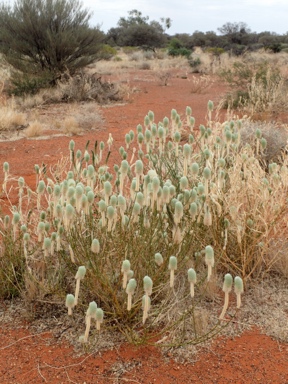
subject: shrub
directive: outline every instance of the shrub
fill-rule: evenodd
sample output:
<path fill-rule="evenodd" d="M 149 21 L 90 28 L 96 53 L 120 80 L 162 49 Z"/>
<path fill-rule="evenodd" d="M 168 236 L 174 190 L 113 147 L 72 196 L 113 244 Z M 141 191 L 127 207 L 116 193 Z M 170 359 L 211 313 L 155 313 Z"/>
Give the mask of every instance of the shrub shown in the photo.
<path fill-rule="evenodd" d="M 166 117 L 157 125 L 154 121 L 154 114 L 151 110 L 144 119 L 144 127 L 138 124 L 136 134 L 132 131 L 125 133 L 125 147 L 119 148 L 120 160 L 112 172 L 108 166 L 113 141 L 110 134 L 106 148 L 104 142 L 98 143 L 89 151 L 88 143 L 83 153 L 70 140 L 69 149 L 70 168 L 51 173 L 48 184 L 42 170 L 36 167 L 36 191 L 32 194 L 26 186 L 24 179 L 18 182 L 19 204 L 13 209 L 18 211 L 19 219 L 14 225 L 2 223 L 8 237 L 16 240 L 8 244 L 15 252 L 4 249 L 7 264 L 14 268 L 12 255 L 18 254 L 26 268 L 19 270 L 19 282 L 26 273 L 43 294 L 55 294 L 56 287 L 61 287 L 60 294 L 64 306 L 66 293 L 74 292 L 75 284 L 71 282 L 79 267 L 85 267 L 86 274 L 81 283 L 79 306 L 84 316 L 83 304 L 93 300 L 104 310 L 106 327 L 116 327 L 131 341 L 138 343 L 153 335 L 162 335 L 173 345 L 197 344 L 213 336 L 222 329 L 222 323 L 212 313 L 221 308 L 217 301 L 205 302 L 205 296 L 209 290 L 218 295 L 219 276 L 222 284 L 224 274 L 228 273 L 242 277 L 246 286 L 251 279 L 269 270 L 279 256 L 279 252 L 271 259 L 268 250 L 276 232 L 286 225 L 287 213 L 288 157 L 283 155 L 282 164 L 270 163 L 267 171 L 262 167 L 261 160 L 266 148 L 261 131 L 257 130 L 249 145 L 241 145 L 242 121 L 229 121 L 221 125 L 212 121 L 213 103 L 209 100 L 207 112 L 207 126 L 200 125 L 199 132 L 194 131 L 195 120 L 188 106 L 183 121 L 176 110 L 172 110 L 170 120 Z M 13 189 L 13 180 L 6 163 L 4 169 L 4 192 Z M 209 318 L 201 316 L 203 306 L 211 311 Z M 196 323 L 202 324 L 205 329 L 199 330 Z M 132 141 L 138 152 L 131 149 Z"/>
<path fill-rule="evenodd" d="M 284 110 L 287 104 L 285 95 L 287 91 L 287 81 L 278 68 L 267 63 L 269 62 L 253 63 L 238 61 L 240 62 L 234 62 L 232 68 L 221 70 L 219 73 L 220 77 L 226 81 L 231 87 L 234 90 L 228 94 L 226 98 L 226 105 L 233 108 L 238 107 L 246 110 L 252 115 L 256 112 L 264 112 L 271 111 L 276 109 L 280 110 Z"/>
<path fill-rule="evenodd" d="M 99 50 L 98 59 L 101 60 L 109 60 L 117 55 L 117 49 L 106 44 L 102 45 L 100 52 Z"/>
<path fill-rule="evenodd" d="M 175 57 L 178 56 L 184 56 L 188 58 L 189 58 L 192 52 L 192 51 L 186 48 L 182 47 L 183 48 L 172 48 L 168 49 L 168 55 Z"/>
<path fill-rule="evenodd" d="M 189 66 L 193 69 L 193 72 L 197 72 L 198 70 L 198 68 L 201 64 L 201 60 L 199 56 L 193 56 L 188 59 Z"/>
<path fill-rule="evenodd" d="M 11 5 L 2 2 L 0 9 L 0 52 L 4 54 L 8 62 L 15 68 L 27 74 L 34 74 L 40 77 L 48 71 L 53 80 L 58 78 L 60 74 L 68 70 L 72 75 L 78 69 L 83 67 L 95 60 L 99 52 L 103 35 L 98 28 L 89 28 L 90 13 L 84 9 L 79 1 L 69 0 L 20 0 Z"/>

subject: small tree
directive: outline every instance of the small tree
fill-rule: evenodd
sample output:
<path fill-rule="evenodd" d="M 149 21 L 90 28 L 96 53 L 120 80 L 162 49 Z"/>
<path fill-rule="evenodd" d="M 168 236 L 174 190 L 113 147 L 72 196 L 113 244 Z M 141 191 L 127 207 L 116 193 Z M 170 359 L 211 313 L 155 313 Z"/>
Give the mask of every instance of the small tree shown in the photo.
<path fill-rule="evenodd" d="M 87 9 L 83 9 L 81 1 L 75 0 L 16 0 L 13 6 L 3 2 L 0 7 L 0 52 L 4 54 L 8 62 L 16 69 L 28 74 L 30 73 L 36 76 L 42 76 L 46 73 L 53 82 L 62 73 L 68 70 L 70 74 L 92 62 L 96 59 L 101 46 L 103 35 L 99 28 L 91 28 L 88 23 L 92 15 Z"/>
<path fill-rule="evenodd" d="M 167 39 L 167 37 L 164 32 L 170 27 L 172 22 L 170 18 L 161 18 L 160 22 L 153 20 L 149 22 L 149 16 L 143 16 L 141 12 L 135 9 L 128 12 L 129 17 L 121 17 L 118 22 L 116 28 L 111 28 L 107 34 L 106 41 L 113 45 L 124 46 L 134 46 L 154 49 L 155 48 L 165 46 Z"/>

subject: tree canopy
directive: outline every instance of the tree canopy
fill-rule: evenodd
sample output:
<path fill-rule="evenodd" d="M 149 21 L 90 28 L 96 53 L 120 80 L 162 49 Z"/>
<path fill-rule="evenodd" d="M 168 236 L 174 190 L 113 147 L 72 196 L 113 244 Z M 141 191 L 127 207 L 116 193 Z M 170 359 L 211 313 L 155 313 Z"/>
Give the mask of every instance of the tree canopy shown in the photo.
<path fill-rule="evenodd" d="M 160 18 L 159 22 L 155 20 L 149 21 L 149 16 L 143 16 L 141 12 L 135 9 L 128 12 L 128 18 L 121 17 L 118 22 L 116 28 L 111 28 L 107 34 L 107 40 L 111 45 L 126 46 L 137 46 L 154 48 L 164 46 L 167 41 L 167 37 L 165 34 L 166 29 L 170 28 L 172 22 L 170 18 Z"/>

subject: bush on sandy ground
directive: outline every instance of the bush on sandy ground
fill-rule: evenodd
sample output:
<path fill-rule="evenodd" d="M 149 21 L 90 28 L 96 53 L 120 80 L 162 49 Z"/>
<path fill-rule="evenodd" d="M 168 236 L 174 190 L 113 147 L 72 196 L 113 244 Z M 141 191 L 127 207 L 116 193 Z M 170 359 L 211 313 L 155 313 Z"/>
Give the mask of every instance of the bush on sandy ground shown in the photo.
<path fill-rule="evenodd" d="M 137 132 L 126 132 L 125 147 L 118 148 L 120 159 L 112 171 L 109 161 L 113 141 L 110 135 L 106 144 L 96 142 L 92 150 L 87 146 L 82 153 L 71 139 L 69 147 L 70 157 L 59 161 L 49 172 L 35 164 L 36 189 L 26 184 L 23 178 L 15 180 L 7 162 L 3 166 L 4 175 L 3 192 L 9 198 L 12 189 L 18 189 L 19 203 L 11 208 L 14 214 L 2 218 L 1 234 L 5 241 L 2 245 L 0 297 L 10 297 L 18 293 L 28 301 L 50 296 L 64 306 L 65 295 L 75 293 L 74 275 L 81 286 L 77 312 L 86 312 L 88 302 L 94 301 L 104 310 L 106 327 L 119 330 L 132 342 L 143 342 L 151 333 L 165 338 L 168 343 L 179 345 L 202 342 L 220 331 L 224 323 L 218 319 L 219 301 L 215 299 L 222 287 L 224 277 L 225 304 L 229 296 L 233 277 L 240 276 L 247 288 L 256 276 L 262 276 L 280 262 L 287 262 L 280 247 L 270 254 L 270 246 L 275 243 L 276 235 L 286 224 L 287 210 L 288 158 L 284 152 L 279 163 L 272 162 L 263 167 L 267 141 L 259 128 L 247 144 L 241 145 L 242 121 L 227 121 L 222 124 L 212 121 L 213 104 L 210 100 L 208 104 L 206 128 L 202 125 L 196 130 L 191 108 L 186 108 L 186 116 L 183 120 L 175 110 L 171 110 L 171 116 L 156 124 L 151 110 L 144 119 L 144 126 L 138 125 Z M 73 307 L 74 299 L 70 295 L 67 305 Z M 235 288 L 238 295 L 241 290 L 236 278 Z M 93 303 L 87 314 L 94 317 Z"/>

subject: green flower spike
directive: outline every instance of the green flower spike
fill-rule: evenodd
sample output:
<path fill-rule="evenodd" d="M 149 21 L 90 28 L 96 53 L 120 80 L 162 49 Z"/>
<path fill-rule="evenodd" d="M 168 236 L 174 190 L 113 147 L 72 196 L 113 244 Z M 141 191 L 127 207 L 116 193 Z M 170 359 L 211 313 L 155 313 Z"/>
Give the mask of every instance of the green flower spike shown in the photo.
<path fill-rule="evenodd" d="M 227 273 L 224 277 L 223 290 L 225 294 L 224 305 L 221 313 L 219 317 L 219 318 L 221 321 L 224 317 L 226 313 L 229 303 L 229 293 L 231 292 L 233 280 L 231 274 Z"/>
<path fill-rule="evenodd" d="M 75 298 L 75 307 L 78 303 L 78 300 L 80 288 L 80 280 L 83 280 L 86 273 L 86 267 L 84 266 L 80 266 L 78 269 L 78 270 L 75 277 L 76 281 Z"/>
<path fill-rule="evenodd" d="M 234 280 L 234 291 L 236 295 L 237 299 L 237 308 L 238 310 L 241 306 L 241 295 L 244 291 L 243 285 L 243 281 L 240 276 L 236 276 Z"/>
<path fill-rule="evenodd" d="M 169 265 L 168 267 L 170 271 L 170 288 L 173 288 L 174 284 L 174 274 L 176 269 L 177 271 L 177 258 L 175 256 L 171 256 L 169 259 Z"/>
<path fill-rule="evenodd" d="M 86 315 L 86 327 L 83 342 L 87 343 L 89 334 L 91 323 L 91 318 L 97 319 L 96 318 L 97 305 L 95 301 L 91 302 L 90 302 Z"/>
<path fill-rule="evenodd" d="M 214 252 L 213 248 L 209 245 L 210 246 L 206 246 L 205 251 L 205 262 L 208 268 L 207 279 L 207 281 L 209 281 L 211 277 L 212 273 L 212 269 L 214 266 Z"/>
<path fill-rule="evenodd" d="M 162 253 L 156 253 L 154 257 L 155 259 L 155 263 L 159 266 L 161 266 L 163 263 L 163 258 L 161 254 Z"/>
<path fill-rule="evenodd" d="M 67 294 L 66 299 L 66 306 L 68 309 L 68 315 L 71 316 L 72 314 L 72 310 L 75 305 L 75 299 L 73 294 Z"/>
<path fill-rule="evenodd" d="M 96 325 L 96 330 L 99 331 L 100 331 L 100 326 L 103 321 L 104 315 L 104 313 L 102 309 L 101 308 L 97 308 L 95 313 Z"/>
<path fill-rule="evenodd" d="M 91 251 L 96 254 L 98 254 L 100 251 L 100 244 L 98 239 L 93 239 L 91 246 Z"/>
<path fill-rule="evenodd" d="M 131 278 L 128 283 L 126 289 L 126 293 L 128 294 L 127 309 L 129 311 L 131 310 L 132 306 L 132 296 L 135 292 L 135 291 L 137 284 L 136 280 L 132 278 Z"/>
<path fill-rule="evenodd" d="M 130 261 L 126 259 L 126 260 L 123 261 L 121 271 L 123 275 L 123 286 L 122 284 L 123 289 L 126 289 L 128 277 L 128 273 L 130 269 Z"/>
<path fill-rule="evenodd" d="M 197 278 L 195 270 L 192 268 L 191 267 L 188 271 L 188 281 L 190 284 L 190 294 L 193 299 L 194 296 L 194 287 L 197 281 Z"/>

